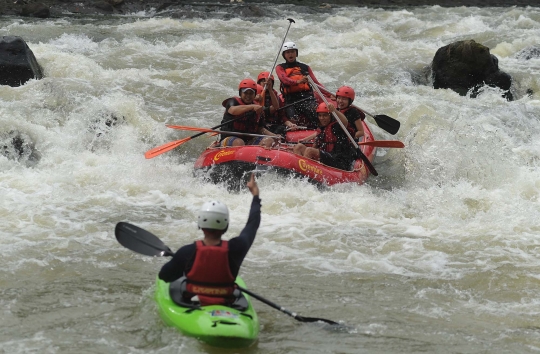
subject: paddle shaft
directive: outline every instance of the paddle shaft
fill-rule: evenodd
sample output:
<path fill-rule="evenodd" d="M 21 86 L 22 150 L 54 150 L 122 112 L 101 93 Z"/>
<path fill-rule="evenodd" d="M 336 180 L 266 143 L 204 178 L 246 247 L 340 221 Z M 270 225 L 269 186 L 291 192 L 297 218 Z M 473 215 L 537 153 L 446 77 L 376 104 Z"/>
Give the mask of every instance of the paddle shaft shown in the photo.
<path fill-rule="evenodd" d="M 226 122 L 211 128 L 209 129 L 216 129 L 228 124 L 240 118 L 241 117 L 237 117 L 237 118 L 232 119 Z M 200 132 L 202 133 L 198 133 L 190 137 L 189 136 L 190 140 L 199 136 L 203 135 L 208 132 Z M 217 131 L 218 133 L 220 132 L 218 131 Z"/>
<path fill-rule="evenodd" d="M 358 145 L 366 146 L 370 146 L 386 148 L 404 148 L 404 144 L 400 141 L 394 140 L 376 140 L 372 141 L 358 142 Z M 295 143 L 297 142 L 290 142 L 285 144 L 290 145 L 294 145 L 299 143 L 301 142 Z"/>
<path fill-rule="evenodd" d="M 311 97 L 307 97 L 305 98 L 304 98 L 293 103 L 289 104 L 286 105 L 277 109 L 276 111 L 282 110 L 295 105 L 303 101 L 310 99 L 312 99 Z"/>
<path fill-rule="evenodd" d="M 304 317 L 297 314 L 288 310 L 287 309 L 268 300 L 236 284 L 236 287 L 243 292 L 264 303 L 290 316 L 299 321 L 304 322 L 317 322 L 319 321 L 334 325 L 340 325 L 337 322 L 326 319 L 320 318 Z"/>
<path fill-rule="evenodd" d="M 241 136 L 256 137 L 258 137 L 280 138 L 279 136 L 275 136 L 269 135 L 258 134 L 242 133 L 225 131 L 202 128 L 190 127 L 178 126 L 168 125 L 166 126 L 173 129 L 184 130 L 199 130 L 202 132 L 198 134 L 203 134 L 211 132 L 214 132 L 219 133 L 225 135 Z"/>
<path fill-rule="evenodd" d="M 268 88 L 268 84 L 270 80 L 270 76 L 272 76 L 274 70 L 278 59 L 279 59 L 279 55 L 282 53 L 282 49 L 289 31 L 292 24 L 293 23 L 295 23 L 294 19 L 290 18 L 288 18 L 289 24 L 286 32 L 284 36 L 281 44 L 278 50 L 275 60 L 271 69 L 269 72 L 269 76 L 267 80 L 266 81 L 265 86 L 263 92 Z"/>
<path fill-rule="evenodd" d="M 139 254 L 150 256 L 174 256 L 173 252 L 159 238 L 148 231 L 131 224 L 124 222 L 119 222 L 116 226 L 115 231 L 115 235 L 119 243 L 123 246 Z M 338 325 L 339 323 L 330 320 L 319 318 L 304 317 L 290 311 L 244 288 L 237 285 L 238 289 L 260 301 L 302 322 L 316 322 L 320 321 L 332 324 Z"/>

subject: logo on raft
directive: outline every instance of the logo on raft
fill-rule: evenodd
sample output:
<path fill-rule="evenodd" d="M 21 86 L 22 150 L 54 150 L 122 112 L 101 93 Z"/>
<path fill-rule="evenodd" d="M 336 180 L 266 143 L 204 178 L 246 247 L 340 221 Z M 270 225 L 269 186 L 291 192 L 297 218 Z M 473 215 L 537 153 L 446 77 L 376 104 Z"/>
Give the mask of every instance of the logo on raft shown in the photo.
<path fill-rule="evenodd" d="M 297 162 L 299 163 L 299 167 L 302 171 L 306 171 L 308 172 L 310 171 L 316 174 L 322 174 L 323 172 L 321 169 L 315 166 L 309 164 L 304 160 L 301 159 Z"/>
<path fill-rule="evenodd" d="M 223 157 L 231 155 L 235 153 L 235 151 L 219 151 L 213 158 L 213 160 L 216 161 Z"/>

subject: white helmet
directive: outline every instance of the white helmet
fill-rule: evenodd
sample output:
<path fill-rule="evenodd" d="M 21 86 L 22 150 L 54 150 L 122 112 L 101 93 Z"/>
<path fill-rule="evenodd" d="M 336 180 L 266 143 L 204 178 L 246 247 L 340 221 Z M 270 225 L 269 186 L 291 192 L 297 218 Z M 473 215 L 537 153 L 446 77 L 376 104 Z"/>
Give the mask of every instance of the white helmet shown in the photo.
<path fill-rule="evenodd" d="M 218 201 L 211 201 L 203 204 L 198 217 L 198 224 L 199 228 L 212 229 L 221 230 L 225 230 L 228 228 L 229 218 L 229 213 L 228 209 L 226 205 Z"/>
<path fill-rule="evenodd" d="M 295 43 L 293 42 L 287 42 L 283 44 L 282 51 L 282 56 L 284 51 L 289 50 L 293 49 L 296 50 L 296 54 L 298 55 L 298 49 Z"/>

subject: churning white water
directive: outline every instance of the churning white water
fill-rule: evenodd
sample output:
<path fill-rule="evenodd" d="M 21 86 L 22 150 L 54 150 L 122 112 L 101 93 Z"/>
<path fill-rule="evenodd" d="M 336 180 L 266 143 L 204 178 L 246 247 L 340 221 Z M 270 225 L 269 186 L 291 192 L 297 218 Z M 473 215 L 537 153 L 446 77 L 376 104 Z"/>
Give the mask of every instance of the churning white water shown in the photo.
<path fill-rule="evenodd" d="M 271 16 L 255 20 L 179 19 L 137 16 L 39 20 L 0 18 L 0 35 L 19 35 L 28 42 L 46 76 L 16 88 L 0 86 L 0 135 L 6 142 L 10 133 L 19 132 L 29 145 L 20 159 L 0 155 L 0 352 L 14 353 L 222 353 L 183 336 L 162 324 L 153 301 L 154 279 L 165 259 L 138 256 L 116 243 L 113 226 L 120 221 L 129 221 L 154 233 L 174 250 L 200 236 L 195 221 L 198 208 L 210 198 L 227 202 L 233 218 L 228 237 L 236 236 L 246 221 L 251 198 L 247 190 L 236 194 L 193 177 L 193 162 L 212 138 L 202 136 L 149 161 L 142 156 L 147 149 L 192 135 L 164 127 L 168 123 L 207 127 L 219 124 L 223 111 L 221 101 L 235 94 L 239 80 L 271 69 L 291 17 L 295 19 L 287 38 L 298 43 L 300 61 L 310 64 L 318 79 L 332 90 L 347 83 L 360 93 L 355 104 L 374 114 L 386 114 L 401 121 L 401 131 L 393 137 L 367 118 L 377 139 L 400 139 L 406 149 L 380 149 L 374 163 L 380 177 L 370 177 L 365 185 L 343 185 L 322 191 L 306 182 L 265 175 L 259 180 L 263 209 L 261 229 L 240 273 L 254 292 L 303 315 L 345 322 L 348 330 L 332 331 L 322 325 L 301 323 L 261 303 L 255 303 L 263 327 L 257 345 L 241 353 L 399 353 L 422 352 L 507 353 L 540 351 L 540 58 L 518 59 L 517 53 L 540 42 L 540 8 L 452 8 L 432 7 L 391 10 L 343 7 L 330 13 L 296 13 L 293 7 L 273 7 Z M 505 101 L 496 89 L 487 88 L 475 99 L 424 85 L 421 74 L 439 47 L 468 38 L 485 45 L 499 58 L 499 67 L 513 77 L 514 102 Z"/>

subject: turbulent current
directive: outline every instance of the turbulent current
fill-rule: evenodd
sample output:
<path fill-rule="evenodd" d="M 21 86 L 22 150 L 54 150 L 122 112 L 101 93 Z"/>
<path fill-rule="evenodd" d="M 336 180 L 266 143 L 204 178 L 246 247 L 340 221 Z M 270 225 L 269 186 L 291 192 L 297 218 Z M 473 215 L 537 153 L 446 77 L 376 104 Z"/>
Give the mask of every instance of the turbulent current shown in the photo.
<path fill-rule="evenodd" d="M 353 86 L 358 94 L 355 104 L 373 114 L 385 114 L 401 121 L 401 130 L 393 137 L 367 118 L 376 139 L 404 141 L 405 149 L 379 149 L 374 164 L 380 177 L 370 177 L 364 185 L 340 185 L 323 191 L 307 182 L 268 174 L 259 179 L 263 208 L 261 228 L 240 272 L 251 290 L 303 316 L 322 317 L 347 324 L 346 330 L 333 331 L 323 325 L 301 323 L 259 302 L 254 302 L 262 323 L 258 344 L 239 353 L 537 353 L 540 343 L 540 58 L 525 59 L 518 53 L 540 43 L 540 8 L 431 7 L 400 9 L 337 8 L 330 13 L 298 13 L 294 7 L 277 6 L 268 17 L 249 19 L 174 19 L 146 14 L 117 17 L 67 18 L 42 20 L 0 18 L 0 35 L 20 36 L 26 41 L 43 68 L 45 77 L 17 87 L 0 86 L 0 137 L 4 154 L 0 155 L 0 353 L 229 353 L 203 345 L 162 324 L 153 297 L 155 276 L 166 259 L 136 255 L 115 242 L 114 227 L 118 221 L 129 221 L 158 235 L 173 251 L 201 236 L 196 226 L 197 211 L 205 201 L 217 199 L 229 205 L 232 222 L 227 237 L 237 236 L 246 221 L 251 198 L 248 190 L 230 194 L 223 186 L 207 183 L 193 176 L 193 162 L 214 137 L 202 136 L 148 161 L 143 154 L 151 148 L 192 135 L 164 127 L 168 123 L 210 128 L 220 123 L 223 113 L 222 100 L 236 94 L 239 81 L 271 69 L 291 17 L 295 20 L 286 38 L 299 46 L 299 60 L 310 65 L 319 81 L 332 91 L 344 84 Z M 499 59 L 499 68 L 512 76 L 515 101 L 507 102 L 495 88 L 484 88 L 477 98 L 463 97 L 450 90 L 434 90 L 423 73 L 439 47 L 468 38 L 484 45 Z M 14 133 L 23 141 L 20 158 L 9 142 Z"/>

